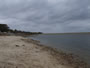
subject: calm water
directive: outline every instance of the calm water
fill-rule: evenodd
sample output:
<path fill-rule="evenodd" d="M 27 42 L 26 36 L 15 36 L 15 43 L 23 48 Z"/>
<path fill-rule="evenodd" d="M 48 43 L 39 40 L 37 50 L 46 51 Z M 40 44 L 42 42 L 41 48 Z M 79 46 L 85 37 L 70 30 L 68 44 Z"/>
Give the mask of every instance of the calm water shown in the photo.
<path fill-rule="evenodd" d="M 36 40 L 40 40 L 41 43 L 49 46 L 54 47 L 63 51 L 67 52 L 68 53 L 72 53 L 76 55 L 79 55 L 80 57 L 81 58 L 88 62 L 90 65 L 90 34 L 67 34 L 59 35 L 61 34 L 55 35 L 51 35 L 53 34 L 49 35 L 39 35 L 31 37 L 32 39 Z"/>

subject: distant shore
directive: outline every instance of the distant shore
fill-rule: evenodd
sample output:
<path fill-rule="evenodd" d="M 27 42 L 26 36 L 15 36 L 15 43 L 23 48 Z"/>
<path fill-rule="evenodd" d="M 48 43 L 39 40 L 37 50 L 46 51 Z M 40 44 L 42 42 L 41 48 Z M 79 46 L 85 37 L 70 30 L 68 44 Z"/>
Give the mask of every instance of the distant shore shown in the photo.
<path fill-rule="evenodd" d="M 80 60 L 75 58 L 72 54 L 68 54 L 61 52 L 63 51 L 58 51 L 57 49 L 46 46 L 40 44 L 40 42 L 32 39 L 28 39 L 20 36 L 0 36 L 0 55 L 1 53 L 0 60 L 0 68 L 90 68 L 88 67 L 87 67 L 87 63 L 84 62 Z"/>
<path fill-rule="evenodd" d="M 42 33 L 46 35 L 52 35 L 50 34 L 54 35 L 58 35 L 59 34 L 59 35 L 68 34 L 90 34 L 90 32 L 70 32 L 68 33 Z"/>

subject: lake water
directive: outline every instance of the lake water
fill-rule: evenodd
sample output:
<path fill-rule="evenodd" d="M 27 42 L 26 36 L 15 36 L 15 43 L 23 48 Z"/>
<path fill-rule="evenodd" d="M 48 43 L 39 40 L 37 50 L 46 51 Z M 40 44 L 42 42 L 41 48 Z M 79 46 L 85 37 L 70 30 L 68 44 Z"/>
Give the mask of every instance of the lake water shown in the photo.
<path fill-rule="evenodd" d="M 80 58 L 84 59 L 86 61 L 90 64 L 90 34 L 49 34 L 45 35 L 44 34 L 40 35 L 32 36 L 31 38 L 35 40 L 38 40 L 42 43 L 40 44 L 44 44 L 48 46 L 54 47 L 58 49 L 68 53 L 72 53 L 76 55 L 80 56 Z"/>

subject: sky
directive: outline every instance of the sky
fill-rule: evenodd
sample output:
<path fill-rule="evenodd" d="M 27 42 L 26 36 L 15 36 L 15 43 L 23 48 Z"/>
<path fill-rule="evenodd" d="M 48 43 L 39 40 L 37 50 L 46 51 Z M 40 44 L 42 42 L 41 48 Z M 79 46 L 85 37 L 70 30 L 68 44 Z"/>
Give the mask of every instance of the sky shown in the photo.
<path fill-rule="evenodd" d="M 26 31 L 37 32 L 51 33 L 55 33 L 72 32 L 90 32 L 90 0 L 0 0 L 0 23 L 3 24 L 8 24 L 11 29 L 17 29 Z"/>

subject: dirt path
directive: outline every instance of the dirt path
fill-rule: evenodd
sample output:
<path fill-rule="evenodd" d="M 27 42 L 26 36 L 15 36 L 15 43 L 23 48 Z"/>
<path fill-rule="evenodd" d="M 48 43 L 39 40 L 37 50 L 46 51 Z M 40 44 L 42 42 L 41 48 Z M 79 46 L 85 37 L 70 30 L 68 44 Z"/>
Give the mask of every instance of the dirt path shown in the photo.
<path fill-rule="evenodd" d="M 59 54 L 54 54 L 54 53 L 51 48 L 51 50 L 47 50 L 49 49 L 46 47 L 41 46 L 31 40 L 27 41 L 29 40 L 22 37 L 12 36 L 0 36 L 0 68 L 87 68 L 86 66 L 82 64 L 83 65 L 79 65 L 81 66 L 75 64 L 74 66 L 74 64 L 70 64 L 67 60 L 63 59 L 62 56 L 57 55 Z M 55 57 L 59 57 L 60 58 L 55 58 Z"/>

